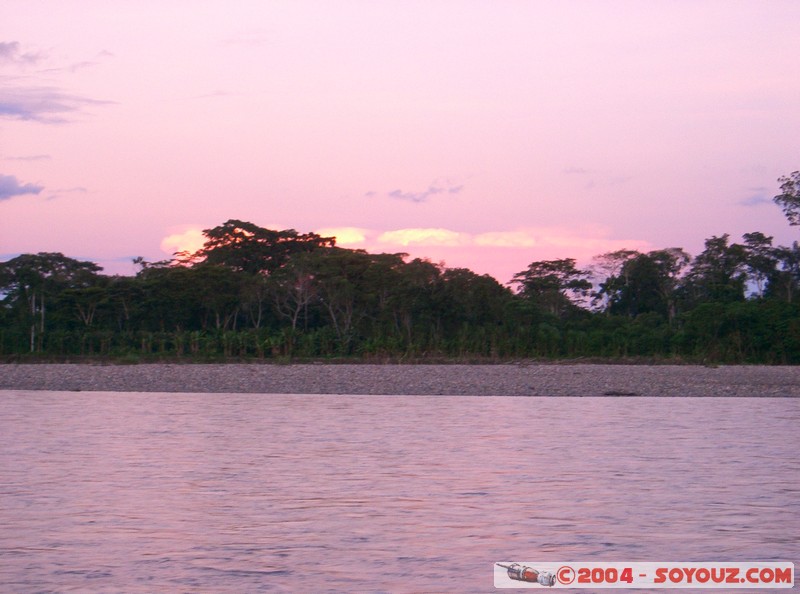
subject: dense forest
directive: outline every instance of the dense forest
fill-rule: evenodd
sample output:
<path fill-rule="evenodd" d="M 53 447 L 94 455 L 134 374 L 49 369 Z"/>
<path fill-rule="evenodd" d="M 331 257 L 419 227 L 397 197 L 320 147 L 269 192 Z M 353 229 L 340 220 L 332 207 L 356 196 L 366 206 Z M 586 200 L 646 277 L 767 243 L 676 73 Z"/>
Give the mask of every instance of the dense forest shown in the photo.
<path fill-rule="evenodd" d="M 789 364 L 800 364 L 800 245 L 774 246 L 771 238 L 759 232 L 746 233 L 739 243 L 726 234 L 706 239 L 704 251 L 694 258 L 678 247 L 642 253 L 628 249 L 596 256 L 593 266 L 579 269 L 574 258 L 533 262 L 506 287 L 490 276 L 397 254 L 375 254 L 337 247 L 334 237 L 266 229 L 249 222 L 231 220 L 204 232 L 207 241 L 197 253 L 179 253 L 171 260 L 151 263 L 138 258 L 139 272 L 134 276 L 105 276 L 98 265 L 53 253 L 24 254 L 0 264 L 0 355 L 3 359 L 101 357 L 132 361 L 167 358 L 185 360 L 356 357 L 379 360 L 559 358 L 641 358 L 670 361 Z M 774 198 L 792 225 L 800 225 L 800 171 L 780 179 L 782 193 Z"/>

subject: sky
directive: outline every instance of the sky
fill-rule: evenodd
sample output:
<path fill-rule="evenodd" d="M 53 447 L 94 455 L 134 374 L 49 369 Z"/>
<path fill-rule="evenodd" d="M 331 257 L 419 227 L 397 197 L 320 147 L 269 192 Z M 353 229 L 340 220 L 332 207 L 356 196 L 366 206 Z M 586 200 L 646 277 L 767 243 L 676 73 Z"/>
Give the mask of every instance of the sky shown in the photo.
<path fill-rule="evenodd" d="M 784 246 L 800 238 L 771 199 L 779 192 L 778 178 L 800 168 L 800 78 L 798 74 L 800 3 L 795 0 L 580 1 L 448 0 L 314 1 L 228 0 L 2 0 L 0 18 L 0 262 L 22 253 L 55 252 L 100 264 L 108 274 L 135 274 L 134 257 L 157 261 L 202 244 L 202 231 L 236 218 L 269 228 L 337 235 L 339 246 L 405 254 L 489 274 L 505 283 L 532 261 L 574 257 L 584 266 L 597 254 L 615 250 L 681 247 L 696 255 L 710 236 L 762 231 Z"/>

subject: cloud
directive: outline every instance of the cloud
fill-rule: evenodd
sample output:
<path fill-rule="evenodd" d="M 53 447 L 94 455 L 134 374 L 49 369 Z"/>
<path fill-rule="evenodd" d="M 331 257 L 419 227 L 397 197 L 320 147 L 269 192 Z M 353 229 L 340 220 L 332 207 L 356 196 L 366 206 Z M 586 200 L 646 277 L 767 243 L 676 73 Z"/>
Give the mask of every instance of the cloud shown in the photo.
<path fill-rule="evenodd" d="M 568 166 L 562 170 L 562 174 L 569 177 L 573 182 L 583 184 L 584 190 L 592 190 L 596 188 L 603 188 L 619 186 L 627 183 L 633 179 L 633 176 L 627 175 L 613 174 L 609 172 L 598 171 L 577 166 Z"/>
<path fill-rule="evenodd" d="M 49 160 L 52 158 L 50 155 L 42 154 L 37 155 L 15 156 L 4 157 L 3 160 L 10 161 L 23 161 L 27 162 Z"/>
<path fill-rule="evenodd" d="M 543 251 L 549 254 L 559 252 L 569 256 L 574 252 L 582 257 L 619 249 L 647 249 L 651 246 L 647 241 L 632 239 L 611 239 L 609 229 L 593 225 L 587 225 L 573 228 L 561 227 L 545 227 L 527 228 L 505 231 L 491 231 L 473 234 L 439 227 L 425 228 L 407 228 L 383 231 L 356 227 L 343 227 L 319 229 L 317 233 L 326 236 L 336 236 L 338 245 L 358 245 L 369 250 L 382 249 L 388 246 L 417 247 L 432 246 L 446 248 L 469 248 L 495 250 L 524 250 Z"/>
<path fill-rule="evenodd" d="M 378 242 L 385 244 L 392 244 L 404 246 L 416 245 L 441 246 L 457 246 L 462 245 L 471 241 L 469 235 L 441 228 L 408 228 L 384 232 L 377 238 Z"/>
<path fill-rule="evenodd" d="M 10 199 L 16 196 L 30 194 L 38 194 L 45 188 L 42 186 L 31 184 L 20 184 L 15 176 L 4 175 L 0 174 L 0 201 Z"/>
<path fill-rule="evenodd" d="M 571 166 L 564 169 L 563 172 L 566 175 L 586 175 L 590 173 L 590 171 L 584 168 L 580 167 Z"/>
<path fill-rule="evenodd" d="M 749 207 L 756 207 L 765 204 L 772 204 L 773 200 L 769 198 L 762 195 L 754 195 L 738 202 L 739 205 Z"/>
<path fill-rule="evenodd" d="M 84 187 L 73 187 L 71 188 L 61 188 L 54 190 L 53 194 L 48 197 L 47 200 L 52 200 L 60 198 L 62 194 L 71 193 L 87 193 L 90 191 Z"/>
<path fill-rule="evenodd" d="M 474 239 L 475 244 L 479 246 L 496 247 L 533 247 L 537 245 L 537 239 L 534 233 L 523 231 L 506 231 L 502 232 L 488 232 L 477 235 Z"/>
<path fill-rule="evenodd" d="M 184 252 L 194 253 L 203 247 L 206 239 L 201 229 L 193 227 L 182 231 L 169 235 L 162 240 L 160 244 L 160 249 L 164 252 L 171 255 L 180 252 Z"/>
<path fill-rule="evenodd" d="M 7 117 L 13 119 L 55 124 L 67 122 L 66 115 L 78 112 L 87 106 L 109 104 L 110 102 L 96 100 L 66 93 L 54 87 L 18 87 L 16 88 L 0 88 L 0 117 Z M 4 82 L 0 78 L 0 83 Z"/>
<path fill-rule="evenodd" d="M 441 194 L 458 194 L 464 189 L 464 184 L 458 185 L 448 180 L 442 181 L 436 180 L 429 185 L 426 190 L 419 192 L 405 192 L 400 189 L 394 190 L 386 194 L 390 198 L 418 203 L 426 202 L 431 196 Z M 375 193 L 369 192 L 368 196 Z"/>
<path fill-rule="evenodd" d="M 97 61 L 77 61 L 65 67 L 59 67 L 36 71 L 35 75 L 0 76 L 0 118 L 5 118 L 54 124 L 66 122 L 68 114 L 74 114 L 92 105 L 104 105 L 112 102 L 91 99 L 87 97 L 70 93 L 51 85 L 38 83 L 46 73 L 66 71 L 73 73 L 81 69 L 97 65 Z M 19 42 L 0 42 L 0 66 L 11 64 L 19 66 L 33 65 L 48 57 L 42 52 L 22 52 Z"/>
<path fill-rule="evenodd" d="M 620 239 L 612 237 L 612 229 L 595 225 L 579 225 L 572 227 L 532 227 L 473 233 L 438 227 L 385 230 L 356 228 L 364 238 L 357 246 L 371 253 L 388 252 L 403 252 L 414 258 L 426 258 L 453 267 L 465 267 L 482 274 L 487 273 L 502 281 L 510 279 L 532 261 L 565 258 L 575 258 L 580 265 L 587 264 L 598 254 L 624 249 L 633 249 L 645 252 L 653 248 L 649 242 L 639 239 Z"/>
<path fill-rule="evenodd" d="M 325 228 L 317 230 L 316 233 L 324 237 L 335 237 L 337 245 L 341 246 L 356 245 L 363 244 L 366 240 L 369 230 L 355 227 L 333 227 L 331 228 Z"/>
<path fill-rule="evenodd" d="M 619 249 L 645 249 L 649 247 L 649 243 L 642 240 L 628 239 L 611 239 L 609 230 L 601 227 L 591 225 L 576 228 L 556 227 L 526 228 L 512 231 L 492 232 L 482 233 L 474 236 L 473 242 L 475 246 L 498 248 L 531 248 L 551 250 L 561 250 L 565 253 L 573 251 L 580 254 L 597 251 L 597 253 Z"/>
<path fill-rule="evenodd" d="M 74 73 L 79 70 L 96 66 L 100 63 L 99 62 L 93 61 L 80 61 L 64 67 L 60 67 L 52 68 L 40 71 L 42 73 L 48 73 L 67 72 Z"/>
<path fill-rule="evenodd" d="M 19 46 L 18 42 L 0 42 L 0 59 L 6 60 L 7 59 L 13 59 L 13 57 L 18 51 Z"/>
<path fill-rule="evenodd" d="M 752 187 L 748 189 L 751 194 L 750 196 L 738 202 L 739 206 L 754 207 L 773 203 L 772 197 L 767 196 L 766 193 L 769 192 L 769 188 L 761 186 L 758 187 Z"/>
<path fill-rule="evenodd" d="M 22 53 L 19 42 L 0 42 L 0 63 L 10 63 L 23 66 L 30 65 L 34 65 L 46 57 L 44 54 L 37 52 L 28 52 Z"/>

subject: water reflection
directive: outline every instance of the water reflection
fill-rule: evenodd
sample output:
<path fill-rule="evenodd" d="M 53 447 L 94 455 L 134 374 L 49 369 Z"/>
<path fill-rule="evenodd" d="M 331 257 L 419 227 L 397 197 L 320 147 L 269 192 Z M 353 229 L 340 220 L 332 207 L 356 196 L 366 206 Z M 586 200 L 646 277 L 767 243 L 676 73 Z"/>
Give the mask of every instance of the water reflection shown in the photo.
<path fill-rule="evenodd" d="M 494 560 L 796 560 L 800 527 L 799 401 L 790 399 L 701 399 L 243 395 L 9 392 L 0 392 L 0 492 L 0 582 L 14 592 L 78 589 L 84 591 L 491 591 Z"/>

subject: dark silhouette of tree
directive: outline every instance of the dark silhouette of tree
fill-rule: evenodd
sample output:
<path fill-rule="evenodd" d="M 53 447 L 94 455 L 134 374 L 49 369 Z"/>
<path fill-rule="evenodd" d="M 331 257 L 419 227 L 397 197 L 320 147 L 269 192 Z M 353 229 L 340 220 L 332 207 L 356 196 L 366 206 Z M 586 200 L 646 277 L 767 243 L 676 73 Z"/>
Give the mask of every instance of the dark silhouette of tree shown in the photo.
<path fill-rule="evenodd" d="M 587 297 L 593 285 L 588 279 L 589 273 L 575 267 L 576 260 L 571 258 L 555 260 L 532 262 L 527 270 L 517 273 L 511 282 L 518 286 L 518 293 L 523 297 L 532 301 L 554 315 L 559 316 L 576 307 L 572 299 Z"/>
<path fill-rule="evenodd" d="M 741 245 L 730 242 L 727 235 L 707 239 L 704 251 L 689 266 L 690 258 L 681 248 L 671 248 L 647 252 L 621 250 L 596 257 L 595 276 L 602 277 L 592 311 L 586 309 L 590 276 L 571 259 L 534 262 L 514 277 L 515 293 L 491 277 L 402 254 L 376 254 L 336 247 L 334 239 L 292 231 L 273 231 L 233 219 L 207 232 L 209 240 L 199 252 L 160 262 L 136 261 L 141 268 L 135 277 L 103 276 L 97 264 L 75 260 L 56 253 L 26 254 L 0 264 L 0 356 L 69 356 L 80 355 L 162 357 L 311 357 L 348 356 L 409 358 L 439 356 L 500 358 L 610 356 L 684 357 L 699 361 L 778 363 L 800 363 L 800 246 L 772 247 L 772 238 L 756 232 L 745 234 Z M 757 298 L 745 299 L 746 286 Z"/>
<path fill-rule="evenodd" d="M 343 354 L 349 353 L 356 326 L 369 312 L 372 304 L 366 302 L 369 294 L 365 286 L 367 271 L 372 262 L 369 254 L 362 250 L 350 250 L 338 248 L 333 248 L 314 252 L 307 257 L 312 260 L 314 273 L 313 280 L 320 306 L 326 313 L 335 332 Z"/>
<path fill-rule="evenodd" d="M 760 232 L 743 234 L 745 267 L 751 280 L 755 283 L 758 297 L 762 298 L 765 292 L 767 280 L 774 275 L 778 262 L 775 250 L 772 245 L 773 237 L 767 236 Z"/>
<path fill-rule="evenodd" d="M 281 267 L 294 254 L 311 251 L 321 247 L 334 247 L 335 237 L 322 237 L 314 233 L 300 234 L 292 229 L 277 231 L 263 228 L 251 223 L 238 220 L 229 220 L 222 225 L 202 231 L 207 239 L 202 249 L 182 261 L 186 263 L 202 262 L 224 266 L 243 272 L 254 274 L 262 273 L 269 274 Z"/>
<path fill-rule="evenodd" d="M 694 259 L 688 279 L 687 287 L 690 298 L 697 302 L 710 301 L 719 301 L 724 302 L 744 300 L 746 277 L 745 270 L 746 252 L 744 246 L 737 244 L 729 244 L 729 235 L 725 234 L 719 237 L 713 236 L 705 241 L 705 250 Z"/>
<path fill-rule="evenodd" d="M 641 314 L 658 313 L 671 323 L 676 318 L 676 291 L 683 272 L 691 257 L 679 247 L 652 251 L 646 254 L 636 253 L 625 260 L 617 275 L 609 277 L 601 286 L 601 294 L 607 295 L 609 313 L 635 317 Z"/>
<path fill-rule="evenodd" d="M 478 325 L 495 325 L 501 322 L 505 314 L 506 307 L 512 296 L 511 291 L 489 275 L 479 275 L 467 268 L 453 268 L 444 270 L 441 277 L 443 286 L 444 312 L 454 329 L 463 324 Z"/>
<path fill-rule="evenodd" d="M 777 247 L 774 252 L 777 262 L 777 267 L 772 271 L 768 281 L 766 295 L 783 300 L 789 303 L 793 303 L 800 292 L 800 244 L 794 241 L 791 247 Z"/>
<path fill-rule="evenodd" d="M 625 273 L 624 264 L 641 253 L 636 250 L 623 249 L 603 254 L 593 257 L 592 275 L 599 280 L 599 289 L 593 294 L 592 305 L 610 314 L 610 305 L 614 295 L 627 285 L 629 279 Z"/>
<path fill-rule="evenodd" d="M 780 184 L 781 193 L 777 195 L 773 198 L 774 202 L 782 208 L 787 219 L 790 225 L 795 226 L 800 225 L 800 171 L 795 171 L 788 176 L 783 176 L 777 180 Z"/>
<path fill-rule="evenodd" d="M 289 320 L 293 332 L 297 331 L 299 322 L 302 318 L 307 326 L 308 318 L 308 309 L 317 297 L 317 288 L 314 281 L 315 269 L 314 263 L 310 258 L 310 253 L 295 255 L 281 268 L 272 274 L 268 282 L 268 286 L 273 299 L 275 308 L 279 315 Z"/>

